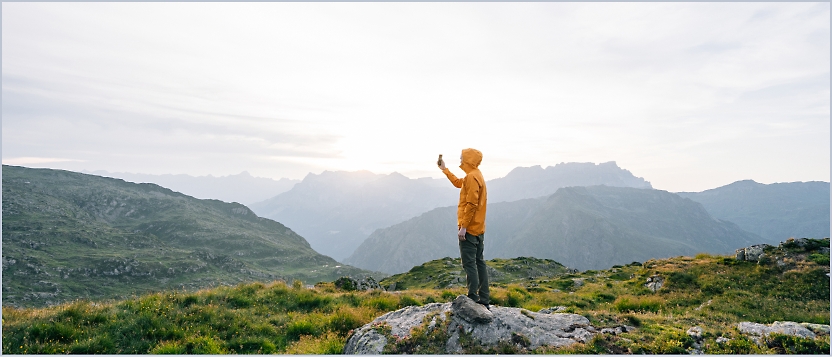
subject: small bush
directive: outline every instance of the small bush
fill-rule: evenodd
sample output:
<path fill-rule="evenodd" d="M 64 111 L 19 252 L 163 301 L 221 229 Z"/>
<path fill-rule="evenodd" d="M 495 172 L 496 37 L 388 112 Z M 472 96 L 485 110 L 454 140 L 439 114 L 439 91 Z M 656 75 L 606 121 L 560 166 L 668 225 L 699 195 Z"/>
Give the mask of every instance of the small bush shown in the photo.
<path fill-rule="evenodd" d="M 410 296 L 406 295 L 402 295 L 399 300 L 399 307 L 402 308 L 409 306 L 421 306 L 421 305 L 417 300 Z"/>
<path fill-rule="evenodd" d="M 775 350 L 777 354 L 824 354 L 829 353 L 830 345 L 828 341 L 811 339 L 774 333 L 766 337 L 765 341 L 767 346 Z"/>
<path fill-rule="evenodd" d="M 385 312 L 397 310 L 399 305 L 399 301 L 395 297 L 389 296 L 378 296 L 365 300 L 362 305 L 370 307 Z"/>
<path fill-rule="evenodd" d="M 446 290 L 443 290 L 440 296 L 440 298 L 446 302 L 448 302 L 453 301 L 456 297 L 457 296 L 454 292 Z"/>
<path fill-rule="evenodd" d="M 615 300 L 617 296 L 608 293 L 598 292 L 597 292 L 593 294 L 593 300 L 597 302 L 611 302 Z"/>
<path fill-rule="evenodd" d="M 656 297 L 648 296 L 634 297 L 636 296 L 621 296 L 615 300 L 613 305 L 614 309 L 620 312 L 658 312 L 662 306 L 662 300 Z"/>
<path fill-rule="evenodd" d="M 808 260 L 809 260 L 819 265 L 825 266 L 829 266 L 830 262 L 830 256 L 828 255 L 813 253 L 808 256 Z"/>
<path fill-rule="evenodd" d="M 303 336 L 295 343 L 290 346 L 284 353 L 288 354 L 321 355 L 327 355 L 342 354 L 345 343 L 345 338 L 332 333 L 328 333 L 319 337 L 311 336 Z"/>
<path fill-rule="evenodd" d="M 327 325 L 328 329 L 342 336 L 346 336 L 349 332 L 349 331 L 357 328 L 363 325 L 363 324 L 359 316 L 358 316 L 350 310 L 344 309 L 340 309 L 331 316 Z"/>
<path fill-rule="evenodd" d="M 293 340 L 297 340 L 303 335 L 317 335 L 321 332 L 318 327 L 311 322 L 305 319 L 295 320 L 289 323 L 286 327 L 286 335 L 288 339 Z"/>
<path fill-rule="evenodd" d="M 698 286 L 697 281 L 697 277 L 689 273 L 681 272 L 675 271 L 677 272 L 671 272 L 668 277 L 668 287 L 671 288 L 681 289 L 694 287 Z"/>
<path fill-rule="evenodd" d="M 208 337 L 197 336 L 187 339 L 184 344 L 185 352 L 187 354 L 224 354 L 228 352 L 222 347 L 220 342 L 212 338 Z"/>
<path fill-rule="evenodd" d="M 149 351 L 150 354 L 186 354 L 187 350 L 185 346 L 177 341 L 166 341 L 161 343 Z"/>

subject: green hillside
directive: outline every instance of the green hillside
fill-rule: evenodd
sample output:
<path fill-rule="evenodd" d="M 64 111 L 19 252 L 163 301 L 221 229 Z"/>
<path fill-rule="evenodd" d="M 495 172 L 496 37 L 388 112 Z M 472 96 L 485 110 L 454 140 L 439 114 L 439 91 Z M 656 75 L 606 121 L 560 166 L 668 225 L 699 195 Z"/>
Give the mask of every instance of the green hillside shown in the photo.
<path fill-rule="evenodd" d="M 702 255 L 655 260 L 578 273 L 555 270 L 550 274 L 529 278 L 520 272 L 513 281 L 496 284 L 492 291 L 492 302 L 498 306 L 520 307 L 532 311 L 562 305 L 565 311 L 584 315 L 596 328 L 634 326 L 635 331 L 599 335 L 590 341 L 560 350 L 536 352 L 590 354 L 688 354 L 693 340 L 685 333 L 692 325 L 703 328 L 702 351 L 709 354 L 826 354 L 829 350 L 829 333 L 812 340 L 773 335 L 758 345 L 737 331 L 737 323 L 743 321 L 762 323 L 789 321 L 829 324 L 829 239 L 811 241 L 802 247 L 794 244 L 766 249 L 767 258 L 760 263 L 737 260 L 730 256 Z M 25 354 L 86 353 L 126 354 L 169 353 L 179 354 L 260 353 L 334 354 L 341 352 L 352 330 L 385 313 L 408 306 L 451 301 L 465 290 L 460 287 L 434 289 L 412 288 L 394 292 L 377 291 L 349 292 L 336 289 L 333 283 L 320 283 L 309 290 L 299 283 L 290 286 L 279 283 L 253 283 L 188 292 L 168 291 L 106 303 L 77 302 L 40 309 L 3 307 L 3 353 Z M 422 281 L 425 269 L 434 269 L 437 275 L 459 269 L 440 259 L 394 279 L 413 282 Z M 552 262 L 513 259 L 502 261 L 500 269 L 527 266 L 527 274 Z M 428 340 L 398 341 L 392 346 L 396 352 L 403 353 L 417 344 L 428 347 Z M 657 275 L 663 277 L 665 285 L 654 293 L 644 286 L 646 279 Z M 719 337 L 730 338 L 730 342 L 716 343 Z M 499 351 L 510 355 L 518 350 Z"/>
<path fill-rule="evenodd" d="M 258 217 L 243 205 L 212 200 L 201 200 L 151 184 L 136 184 L 114 179 L 59 170 L 35 169 L 3 165 L 2 240 L 3 306 L 44 306 L 77 299 L 98 299 L 121 298 L 153 291 L 180 289 L 194 290 L 217 285 L 233 285 L 243 282 L 299 279 L 310 283 L 334 279 L 342 275 L 366 275 L 365 271 L 340 264 L 331 258 L 316 253 L 302 237 L 278 222 Z"/>

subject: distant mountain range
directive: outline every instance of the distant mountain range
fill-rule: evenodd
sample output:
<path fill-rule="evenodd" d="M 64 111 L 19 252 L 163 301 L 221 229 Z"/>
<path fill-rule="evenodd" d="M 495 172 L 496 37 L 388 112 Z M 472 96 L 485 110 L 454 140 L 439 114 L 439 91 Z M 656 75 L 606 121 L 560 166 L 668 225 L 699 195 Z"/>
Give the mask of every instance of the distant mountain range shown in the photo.
<path fill-rule="evenodd" d="M 242 204 L 198 199 L 152 184 L 137 184 L 115 179 L 59 170 L 35 169 L 2 165 L 2 302 L 4 306 L 44 306 L 79 298 L 96 299 L 115 298 L 165 289 L 194 289 L 242 282 L 301 279 L 305 282 L 331 281 L 345 275 L 362 276 L 370 273 L 342 264 L 313 250 L 305 239 L 282 224 L 269 219 L 258 217 Z"/>
<path fill-rule="evenodd" d="M 708 212 L 714 217 L 736 223 L 742 229 L 760 235 L 763 239 L 762 243 L 776 244 L 790 237 L 800 238 L 804 237 L 815 238 L 830 237 L 830 182 L 802 182 L 763 184 L 750 180 L 745 180 L 701 192 L 680 192 L 679 195 L 701 203 Z"/>
<path fill-rule="evenodd" d="M 588 186 L 603 185 L 617 187 L 652 188 L 651 184 L 642 178 L 636 177 L 629 171 L 618 167 L 615 161 L 597 164 L 591 163 L 562 163 L 544 168 L 540 166 L 524 167 L 516 167 L 504 177 L 487 181 L 488 195 L 489 202 L 493 203 L 497 202 L 514 201 L 527 198 L 535 198 L 554 194 L 559 188 L 573 186 Z"/>
<path fill-rule="evenodd" d="M 205 199 L 215 199 L 227 202 L 238 202 L 246 205 L 265 200 L 287 191 L 300 181 L 284 178 L 277 180 L 259 177 L 254 177 L 245 171 L 239 174 L 219 177 L 210 176 L 193 176 L 181 174 L 175 175 L 170 174 L 160 175 L 98 171 L 86 172 L 87 173 L 99 176 L 118 178 L 131 182 L 140 183 L 153 183 L 196 198 Z"/>
<path fill-rule="evenodd" d="M 268 200 L 250 205 L 258 215 L 282 222 L 306 238 L 314 249 L 339 261 L 348 257 L 373 231 L 399 223 L 438 207 L 456 205 L 459 191 L 445 179 L 410 179 L 400 174 L 378 175 L 367 171 L 349 172 L 338 171 L 334 172 L 326 171 L 319 175 L 310 174 L 290 190 Z M 505 177 L 487 181 L 489 203 L 552 195 L 559 187 L 594 185 L 651 188 L 650 183 L 620 168 L 613 162 L 599 164 L 587 163 L 564 163 L 543 169 L 539 166 L 515 168 Z M 461 169 L 456 173 L 462 175 Z"/>
<path fill-rule="evenodd" d="M 347 172 L 339 171 L 325 171 L 319 175 L 310 174 L 288 191 L 268 200 L 250 205 L 258 215 L 280 221 L 308 239 L 313 249 L 338 260 L 345 258 L 373 231 L 409 219 L 433 208 L 455 202 L 458 198 L 458 191 L 449 183 L 443 188 L 437 184 L 440 180 L 428 178 L 410 179 L 398 173 L 386 175 L 372 173 L 368 171 Z"/>
<path fill-rule="evenodd" d="M 606 268 L 614 264 L 625 264 L 636 261 L 700 253 L 731 253 L 734 249 L 757 243 L 762 239 L 758 236 L 742 230 L 734 224 L 712 218 L 700 204 L 666 191 L 620 187 L 593 186 L 562 188 L 549 197 L 489 204 L 485 239 L 485 259 L 518 257 L 522 256 L 551 259 L 568 267 L 582 270 Z M 405 272 L 412 267 L 434 259 L 459 256 L 458 245 L 454 234 L 456 226 L 455 206 L 436 209 L 402 223 L 376 231 L 345 261 L 358 267 L 392 274 Z"/>

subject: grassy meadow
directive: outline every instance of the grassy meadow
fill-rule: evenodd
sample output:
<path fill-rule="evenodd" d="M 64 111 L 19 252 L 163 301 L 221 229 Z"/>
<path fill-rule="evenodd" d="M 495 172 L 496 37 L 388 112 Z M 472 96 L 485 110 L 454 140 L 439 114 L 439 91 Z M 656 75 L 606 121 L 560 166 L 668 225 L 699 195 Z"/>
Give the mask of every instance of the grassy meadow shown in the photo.
<path fill-rule="evenodd" d="M 588 343 L 555 350 L 538 349 L 535 353 L 607 354 L 611 353 L 686 354 L 695 342 L 685 333 L 690 327 L 699 326 L 704 330 L 703 352 L 711 354 L 828 354 L 829 334 L 811 340 L 771 334 L 759 345 L 736 330 L 737 323 L 743 321 L 766 323 L 789 321 L 829 324 L 829 252 L 787 246 L 767 250 L 770 258 L 759 263 L 740 261 L 728 256 L 701 255 L 638 262 L 605 270 L 577 272 L 562 271 L 550 276 L 531 276 L 493 284 L 492 303 L 499 306 L 523 308 L 532 311 L 554 306 L 565 306 L 566 311 L 586 316 L 596 328 L 626 325 L 638 327 L 634 331 L 616 335 L 600 334 Z M 417 287 L 424 278 L 424 269 L 415 269 L 418 274 L 390 276 L 406 291 L 345 291 L 337 289 L 333 283 L 319 283 L 308 289 L 300 280 L 289 284 L 280 281 L 247 284 L 194 291 L 167 291 L 116 301 L 80 301 L 44 308 L 3 308 L 3 354 L 53 354 L 62 353 L 105 354 L 228 354 L 235 353 L 339 354 L 352 331 L 385 313 L 408 306 L 450 301 L 466 291 L 461 287 L 433 288 Z M 438 276 L 462 268 L 438 259 L 429 265 Z M 664 286 L 655 293 L 645 287 L 646 279 L 655 275 L 664 277 Z M 524 258 L 519 258 L 503 265 L 522 266 Z M 818 246 L 830 246 L 828 239 L 811 241 Z M 718 337 L 731 338 L 728 343 L 716 343 Z"/>

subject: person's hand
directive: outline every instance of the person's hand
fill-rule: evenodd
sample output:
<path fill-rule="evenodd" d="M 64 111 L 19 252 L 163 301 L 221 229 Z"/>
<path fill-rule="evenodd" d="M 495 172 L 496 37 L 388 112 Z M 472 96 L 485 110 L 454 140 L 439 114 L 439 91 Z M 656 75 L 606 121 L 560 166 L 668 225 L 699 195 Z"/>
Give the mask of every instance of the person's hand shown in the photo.
<path fill-rule="evenodd" d="M 468 230 L 464 227 L 460 227 L 458 233 L 458 237 L 459 241 L 465 241 L 465 235 L 467 231 Z"/>

